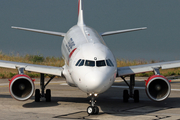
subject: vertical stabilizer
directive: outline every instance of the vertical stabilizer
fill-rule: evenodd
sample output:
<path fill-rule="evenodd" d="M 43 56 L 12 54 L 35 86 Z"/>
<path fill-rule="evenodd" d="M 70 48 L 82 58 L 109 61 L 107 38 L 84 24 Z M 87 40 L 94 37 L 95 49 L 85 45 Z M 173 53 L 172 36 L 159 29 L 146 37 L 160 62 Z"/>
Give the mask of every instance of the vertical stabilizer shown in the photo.
<path fill-rule="evenodd" d="M 80 25 L 84 25 L 83 11 L 83 0 L 79 0 L 78 3 L 78 21 L 77 25 L 82 26 Z"/>

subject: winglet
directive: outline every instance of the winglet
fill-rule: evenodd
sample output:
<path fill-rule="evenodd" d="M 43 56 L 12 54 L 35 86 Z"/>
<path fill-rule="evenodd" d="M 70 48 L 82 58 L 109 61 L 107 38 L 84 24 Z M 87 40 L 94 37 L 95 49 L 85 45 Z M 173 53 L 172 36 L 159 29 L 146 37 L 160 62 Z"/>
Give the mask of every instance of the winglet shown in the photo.
<path fill-rule="evenodd" d="M 81 26 L 84 25 L 83 11 L 83 0 L 79 0 L 78 3 L 78 21 L 77 25 Z"/>

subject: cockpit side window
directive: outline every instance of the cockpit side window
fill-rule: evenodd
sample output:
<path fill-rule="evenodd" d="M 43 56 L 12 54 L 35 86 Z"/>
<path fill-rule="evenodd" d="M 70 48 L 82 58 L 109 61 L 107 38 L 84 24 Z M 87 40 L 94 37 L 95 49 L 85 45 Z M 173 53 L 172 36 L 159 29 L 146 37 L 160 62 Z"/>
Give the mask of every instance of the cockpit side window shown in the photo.
<path fill-rule="evenodd" d="M 80 58 L 76 64 L 77 67 L 81 61 L 81 60 Z"/>
<path fill-rule="evenodd" d="M 110 65 L 114 67 L 114 65 L 110 59 L 107 60 L 112 64 Z"/>
<path fill-rule="evenodd" d="M 79 65 L 79 66 L 83 66 L 84 64 L 84 60 L 82 60 Z"/>
<path fill-rule="evenodd" d="M 94 67 L 95 65 L 95 61 L 86 60 L 85 65 L 86 66 Z"/>
<path fill-rule="evenodd" d="M 108 61 L 110 60 L 106 60 L 107 66 L 112 66 L 110 62 Z"/>
<path fill-rule="evenodd" d="M 100 60 L 102 61 L 96 61 L 96 66 L 99 67 L 106 66 L 105 60 Z"/>

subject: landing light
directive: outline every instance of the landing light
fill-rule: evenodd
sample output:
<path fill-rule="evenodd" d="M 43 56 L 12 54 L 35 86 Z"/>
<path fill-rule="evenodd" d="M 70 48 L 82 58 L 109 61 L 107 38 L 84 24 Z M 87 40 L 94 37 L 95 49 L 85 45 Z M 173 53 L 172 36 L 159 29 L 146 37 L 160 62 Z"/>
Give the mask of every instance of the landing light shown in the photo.
<path fill-rule="evenodd" d="M 88 93 L 88 96 L 92 96 L 97 97 L 99 95 L 97 93 L 93 94 L 92 93 Z"/>
<path fill-rule="evenodd" d="M 99 94 L 94 94 L 95 97 L 99 96 L 97 95 Z"/>

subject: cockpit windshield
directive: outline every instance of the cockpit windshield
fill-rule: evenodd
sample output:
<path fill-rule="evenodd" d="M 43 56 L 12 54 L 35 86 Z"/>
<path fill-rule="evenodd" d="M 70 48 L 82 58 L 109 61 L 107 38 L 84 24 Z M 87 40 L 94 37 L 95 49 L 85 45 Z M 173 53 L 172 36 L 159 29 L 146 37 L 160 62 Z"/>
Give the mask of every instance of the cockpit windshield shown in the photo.
<path fill-rule="evenodd" d="M 105 60 L 100 60 L 102 61 L 96 61 L 96 66 L 99 67 L 106 66 Z"/>
<path fill-rule="evenodd" d="M 95 65 L 95 61 L 86 60 L 85 65 L 86 66 L 94 67 Z"/>
<path fill-rule="evenodd" d="M 88 60 L 79 59 L 76 64 L 76 66 L 83 66 L 96 67 L 94 66 L 98 67 L 102 67 L 106 66 L 113 67 L 114 66 L 111 60 L 109 59 L 104 60 L 100 60 L 96 61 Z"/>

